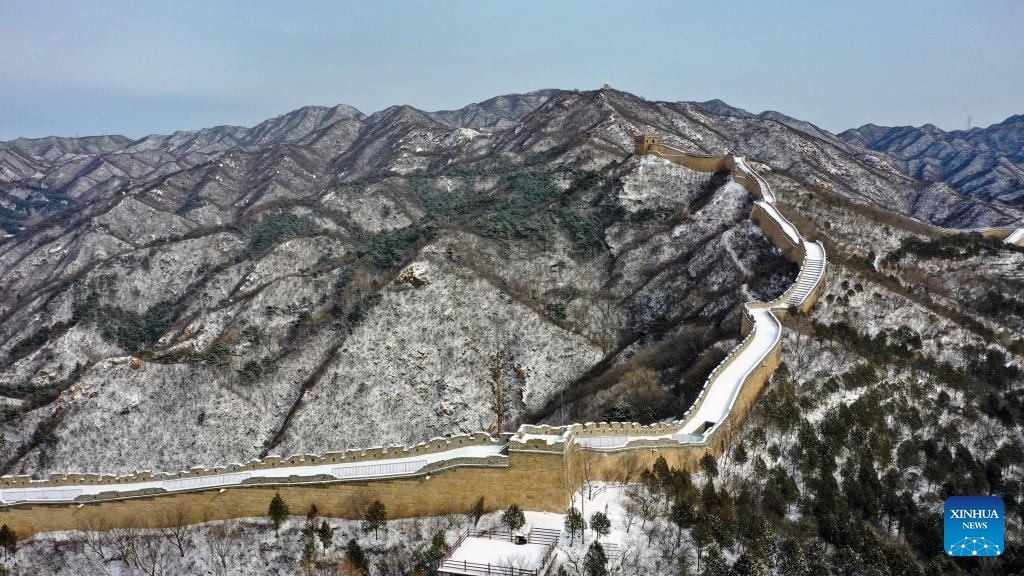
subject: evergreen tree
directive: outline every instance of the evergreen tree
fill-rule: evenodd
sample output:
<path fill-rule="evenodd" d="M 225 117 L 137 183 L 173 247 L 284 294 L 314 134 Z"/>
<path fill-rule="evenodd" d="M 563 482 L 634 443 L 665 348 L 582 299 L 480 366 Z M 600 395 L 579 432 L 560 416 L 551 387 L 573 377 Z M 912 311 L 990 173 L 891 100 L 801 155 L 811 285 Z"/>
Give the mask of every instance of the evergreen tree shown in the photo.
<path fill-rule="evenodd" d="M 5 522 L 0 528 L 0 547 L 3 547 L 5 559 L 9 556 L 14 555 L 17 550 L 17 537 L 14 531 L 13 532 Z"/>
<path fill-rule="evenodd" d="M 770 576 L 770 569 L 761 561 L 761 559 L 743 552 L 734 564 L 729 572 L 729 576 Z"/>
<path fill-rule="evenodd" d="M 370 576 L 369 563 L 364 551 L 355 539 L 350 539 L 346 546 L 346 559 L 364 576 Z"/>
<path fill-rule="evenodd" d="M 718 504 L 718 517 L 720 521 L 717 525 L 718 531 L 715 536 L 724 546 L 731 547 L 734 542 L 737 529 L 737 521 L 733 499 L 724 486 L 719 491 L 717 496 Z"/>
<path fill-rule="evenodd" d="M 437 576 L 441 560 L 442 560 L 449 549 L 449 545 L 445 539 L 443 531 L 438 530 L 432 537 L 430 546 L 423 554 L 419 563 L 418 569 L 424 572 L 429 576 Z"/>
<path fill-rule="evenodd" d="M 316 535 L 317 527 L 316 521 L 318 516 L 318 509 L 315 503 L 310 505 L 306 515 L 306 523 L 303 529 L 303 533 L 306 538 L 312 541 Z"/>
<path fill-rule="evenodd" d="M 959 567 L 950 558 L 945 555 L 940 553 L 933 558 L 931 562 L 929 562 L 925 571 L 925 576 L 955 576 L 961 573 Z"/>
<path fill-rule="evenodd" d="M 447 542 L 443 530 L 438 530 L 432 537 L 431 545 L 432 555 L 436 557 L 438 561 L 448 552 L 449 546 Z"/>
<path fill-rule="evenodd" d="M 713 480 L 709 478 L 705 483 L 701 493 L 701 497 L 704 509 L 708 512 L 713 514 L 716 513 L 719 505 L 718 494 L 715 488 Z"/>
<path fill-rule="evenodd" d="M 387 531 L 387 514 L 385 505 L 379 500 L 375 500 L 367 510 L 362 523 L 362 530 L 367 532 L 372 531 L 376 540 L 379 531 Z"/>
<path fill-rule="evenodd" d="M 652 467 L 654 478 L 662 488 L 667 488 L 671 483 L 671 479 L 672 475 L 667 463 L 667 462 L 663 456 L 659 456 L 654 463 Z"/>
<path fill-rule="evenodd" d="M 697 513 L 693 506 L 689 503 L 682 500 L 677 500 L 672 505 L 670 509 L 669 516 L 672 523 L 676 525 L 679 532 L 686 528 L 693 526 L 697 518 Z"/>
<path fill-rule="evenodd" d="M 275 530 L 275 533 L 279 533 L 279 529 L 284 520 L 290 515 L 290 509 L 279 493 L 276 493 L 269 506 L 268 513 Z"/>
<path fill-rule="evenodd" d="M 700 576 L 728 576 L 729 572 L 729 567 L 718 546 L 711 546 L 707 553 L 700 572 Z"/>
<path fill-rule="evenodd" d="M 440 563 L 447 552 L 449 547 L 445 539 L 443 531 L 437 531 L 432 535 L 430 546 L 421 546 L 413 553 L 412 560 L 413 568 L 411 574 L 416 574 L 422 576 L 437 576 Z"/>
<path fill-rule="evenodd" d="M 807 556 L 809 560 L 809 572 L 814 576 L 832 576 L 833 572 L 828 556 L 822 545 L 815 542 L 810 545 Z"/>
<path fill-rule="evenodd" d="M 307 535 L 304 540 L 302 559 L 303 564 L 310 567 L 315 561 L 315 546 L 313 538 Z"/>
<path fill-rule="evenodd" d="M 590 526 L 598 535 L 598 537 L 604 536 L 609 534 L 611 529 L 611 524 L 609 519 L 603 512 L 595 512 L 590 519 Z"/>
<path fill-rule="evenodd" d="M 718 473 L 717 460 L 709 453 L 705 453 L 700 460 L 700 465 L 707 478 L 715 478 Z"/>
<path fill-rule="evenodd" d="M 594 541 L 589 548 L 584 558 L 584 571 L 586 576 L 608 576 L 607 565 L 607 558 L 602 546 L 598 541 Z"/>
<path fill-rule="evenodd" d="M 686 553 L 682 552 L 679 557 L 676 571 L 673 576 L 694 576 L 695 573 L 689 561 L 689 559 Z"/>
<path fill-rule="evenodd" d="M 525 517 L 523 511 L 519 508 L 517 504 L 512 504 L 504 512 L 501 517 L 501 523 L 513 533 L 520 529 L 525 523 Z"/>
<path fill-rule="evenodd" d="M 324 519 L 317 530 L 317 535 L 325 551 L 329 548 L 333 540 L 334 530 Z"/>
<path fill-rule="evenodd" d="M 607 407 L 603 415 L 604 422 L 630 422 L 634 420 L 635 416 L 631 406 L 624 398 L 619 397 L 614 403 Z"/>
<path fill-rule="evenodd" d="M 789 538 L 783 541 L 780 547 L 778 559 L 778 576 L 812 576 L 808 562 L 801 545 L 796 539 Z"/>
<path fill-rule="evenodd" d="M 752 558 L 757 560 L 768 568 L 772 567 L 774 560 L 774 531 L 764 516 L 758 513 L 755 516 L 751 525 L 751 532 L 747 538 L 747 552 Z"/>
<path fill-rule="evenodd" d="M 585 520 L 579 510 L 574 507 L 571 507 L 565 517 L 565 529 L 570 535 L 570 546 L 573 545 L 575 536 L 578 534 L 582 536 L 586 528 Z"/>
<path fill-rule="evenodd" d="M 733 451 L 733 459 L 737 464 L 741 465 L 745 464 L 748 460 L 748 454 L 746 449 L 743 443 L 738 443 Z"/>
<path fill-rule="evenodd" d="M 711 530 L 704 518 L 698 518 L 691 531 L 691 535 L 696 549 L 697 561 L 697 570 L 701 570 L 703 555 L 708 546 L 713 542 L 714 538 Z"/>

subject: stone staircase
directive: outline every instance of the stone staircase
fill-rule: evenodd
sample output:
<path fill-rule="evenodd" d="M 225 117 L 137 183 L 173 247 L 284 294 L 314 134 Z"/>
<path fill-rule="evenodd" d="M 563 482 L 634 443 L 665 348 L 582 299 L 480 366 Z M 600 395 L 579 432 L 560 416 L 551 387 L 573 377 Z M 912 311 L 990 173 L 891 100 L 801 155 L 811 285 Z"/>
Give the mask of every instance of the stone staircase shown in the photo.
<path fill-rule="evenodd" d="M 810 294 L 818 285 L 825 266 L 825 252 L 819 243 L 804 242 L 806 256 L 794 285 L 780 299 L 779 305 L 788 306 L 798 306 L 804 303 Z"/>

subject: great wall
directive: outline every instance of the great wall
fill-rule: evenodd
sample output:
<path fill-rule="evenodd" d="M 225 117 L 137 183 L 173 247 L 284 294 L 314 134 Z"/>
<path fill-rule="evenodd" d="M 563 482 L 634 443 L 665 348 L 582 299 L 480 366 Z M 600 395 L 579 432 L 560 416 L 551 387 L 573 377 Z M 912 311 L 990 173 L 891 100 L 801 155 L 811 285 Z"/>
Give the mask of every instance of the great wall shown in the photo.
<path fill-rule="evenodd" d="M 637 136 L 635 154 L 655 156 L 702 173 L 726 171 L 756 199 L 750 217 L 787 258 L 801 265 L 796 281 L 782 296 L 770 302 L 755 301 L 744 304 L 741 341 L 709 376 L 694 403 L 678 421 L 648 425 L 624 423 L 588 423 L 557 427 L 522 425 L 514 435 L 479 433 L 432 440 L 412 447 L 396 446 L 285 458 L 273 456 L 240 464 L 170 473 L 140 472 L 132 475 L 58 474 L 41 481 L 22 476 L 0 478 L 0 520 L 22 537 L 44 531 L 125 527 L 158 527 L 222 519 L 265 515 L 273 494 L 278 491 L 294 510 L 304 510 L 314 502 L 324 516 L 359 518 L 368 502 L 380 498 L 393 518 L 495 510 L 516 503 L 528 510 L 564 512 L 576 488 L 585 480 L 622 481 L 662 456 L 673 466 L 695 469 L 704 453 L 719 455 L 741 426 L 780 360 L 783 318 L 796 311 L 807 312 L 825 289 L 826 255 L 822 244 L 805 240 L 775 206 L 776 198 L 768 183 L 742 157 L 694 155 L 665 145 L 657 135 Z M 987 232 L 1010 242 L 1024 243 L 1024 230 L 1002 229 Z"/>

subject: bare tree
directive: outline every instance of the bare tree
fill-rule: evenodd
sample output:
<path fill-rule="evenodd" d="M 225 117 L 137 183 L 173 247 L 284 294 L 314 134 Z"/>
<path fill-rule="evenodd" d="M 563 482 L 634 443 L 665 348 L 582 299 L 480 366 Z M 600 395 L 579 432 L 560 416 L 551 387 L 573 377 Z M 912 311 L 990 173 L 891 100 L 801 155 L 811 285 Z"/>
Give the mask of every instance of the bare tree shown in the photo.
<path fill-rule="evenodd" d="M 179 553 L 180 557 L 184 558 L 185 554 L 185 550 L 191 548 L 193 542 L 194 528 L 188 524 L 189 518 L 188 519 L 187 509 L 184 504 L 179 504 L 165 517 L 164 522 L 168 527 L 161 529 L 161 533 L 166 540 L 175 546 Z"/>
<path fill-rule="evenodd" d="M 578 488 L 580 495 L 580 509 L 586 518 L 585 509 L 585 499 L 593 499 L 592 481 L 598 461 L 598 454 L 592 450 L 583 449 L 576 443 L 575 448 L 576 474 L 576 479 L 579 484 Z"/>
<path fill-rule="evenodd" d="M 82 549 L 83 555 L 91 566 L 100 573 L 110 576 L 111 574 L 107 566 L 109 542 L 108 533 L 97 527 L 101 524 L 96 518 L 89 518 L 83 524 L 86 528 L 82 528 L 81 537 Z"/>
<path fill-rule="evenodd" d="M 228 560 L 233 544 L 235 533 L 234 529 L 230 528 L 226 522 L 219 522 L 210 527 L 207 536 L 207 545 L 212 553 L 219 561 L 219 573 L 224 574 L 229 574 Z"/>
<path fill-rule="evenodd" d="M 625 485 L 629 484 L 640 475 L 644 468 L 640 455 L 635 451 L 628 451 L 619 458 L 620 468 L 620 472 L 619 477 L 622 484 Z"/>
<path fill-rule="evenodd" d="M 509 416 L 511 404 L 510 392 L 505 373 L 507 359 L 504 353 L 498 351 L 492 357 L 492 366 L 490 370 L 490 384 L 491 398 L 489 409 L 496 416 L 497 424 L 497 433 L 501 434 L 504 430 L 504 419 Z"/>
<path fill-rule="evenodd" d="M 621 576 L 641 576 L 649 573 L 649 569 L 644 564 L 642 559 L 647 549 L 639 547 L 635 544 L 627 544 L 621 551 L 619 563 Z"/>
<path fill-rule="evenodd" d="M 596 312 L 597 336 L 598 343 L 605 354 L 611 353 L 618 343 L 620 325 L 618 312 L 616 308 L 616 301 L 614 295 L 607 291 L 603 291 L 595 295 L 595 304 L 592 309 Z"/>
<path fill-rule="evenodd" d="M 641 485 L 631 485 L 626 488 L 625 493 L 626 501 L 624 504 L 627 510 L 632 509 L 641 522 L 641 529 L 645 530 L 648 522 L 652 521 L 655 518 L 657 509 L 657 501 L 654 494 L 645 486 Z"/>
<path fill-rule="evenodd" d="M 162 540 L 159 535 L 141 536 L 137 541 L 137 554 L 136 558 L 141 571 L 150 576 L 161 576 L 166 573 L 168 566 L 168 554 L 163 545 Z"/>
<path fill-rule="evenodd" d="M 139 540 L 141 536 L 141 530 L 133 526 L 126 526 L 128 527 L 116 528 L 111 531 L 112 543 L 114 550 L 115 557 L 127 568 L 138 567 L 140 566 L 138 554 Z"/>

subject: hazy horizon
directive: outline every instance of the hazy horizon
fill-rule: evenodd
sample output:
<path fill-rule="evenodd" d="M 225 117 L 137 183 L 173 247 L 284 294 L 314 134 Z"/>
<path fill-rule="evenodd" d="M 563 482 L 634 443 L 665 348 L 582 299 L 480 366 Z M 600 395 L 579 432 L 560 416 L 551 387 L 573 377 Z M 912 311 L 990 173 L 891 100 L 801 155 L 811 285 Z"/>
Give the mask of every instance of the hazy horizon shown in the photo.
<path fill-rule="evenodd" d="M 227 126 L 239 126 L 247 128 L 252 128 L 263 122 L 289 113 L 305 107 L 320 107 L 331 108 L 342 105 L 351 106 L 367 116 L 384 110 L 393 106 L 412 105 L 407 103 L 395 103 L 380 109 L 368 111 L 344 102 L 316 103 L 300 105 L 295 108 L 274 113 L 250 123 L 216 123 L 207 125 L 184 127 L 162 132 L 149 132 L 144 134 L 104 133 L 49 134 L 37 136 L 19 136 L 0 140 L 5 142 L 21 138 L 30 139 L 41 139 L 49 137 L 63 137 L 84 138 L 108 136 L 121 136 L 137 139 L 152 135 L 168 134 L 179 131 L 192 131 Z M 559 88 L 547 87 L 500 94 L 496 94 L 491 97 L 466 103 L 461 106 L 433 109 L 423 109 L 416 107 L 426 112 L 436 112 L 457 110 L 472 104 L 478 104 L 491 98 L 510 95 L 523 94 L 549 89 L 570 91 L 577 88 Z M 806 120 L 798 115 L 779 110 L 743 110 L 757 115 L 764 112 L 777 112 L 785 114 L 799 120 Z M 984 128 L 998 124 L 1018 114 L 1011 114 L 1004 118 L 982 125 L 973 122 L 972 128 Z M 849 128 L 858 128 L 868 124 L 879 124 L 875 122 L 869 122 L 858 126 L 852 126 L 833 132 L 837 134 Z M 671 102 L 687 102 L 704 103 L 710 100 L 675 100 Z M 644 97 L 627 89 L 611 86 L 613 89 L 631 93 L 637 96 Z M 940 126 L 942 130 L 951 131 L 962 130 L 965 128 L 945 128 Z M 597 90 L 601 87 L 577 89 L 581 91 Z M 739 108 L 743 108 L 726 101 L 722 100 L 725 104 Z M 908 124 L 887 124 L 883 126 L 905 126 Z M 644 98 L 652 101 L 660 99 Z M 919 127 L 924 124 L 912 125 Z"/>
<path fill-rule="evenodd" d="M 264 2 L 207 5 L 196 1 L 142 6 L 121 0 L 91 6 L 53 0 L 46 2 L 13 2 L 0 8 L 0 31 L 8 41 L 4 90 L 0 92 L 0 138 L 119 134 L 131 137 L 224 125 L 250 126 L 303 106 L 349 104 L 368 114 L 402 103 L 430 111 L 457 108 L 495 96 L 544 88 L 595 89 L 605 83 L 651 100 L 702 101 L 717 99 L 752 112 L 774 110 L 836 132 L 866 124 L 918 126 L 929 123 L 948 130 L 991 125 L 1022 111 L 1018 94 L 1024 86 L 1024 43 L 1015 42 L 1015 23 L 1024 20 L 1024 5 L 1004 0 L 980 5 L 943 1 L 872 2 L 830 6 L 801 1 L 775 7 L 740 1 L 728 9 L 654 1 L 630 8 L 604 1 L 521 5 L 397 2 L 345 5 L 317 1 L 286 7 Z"/>

